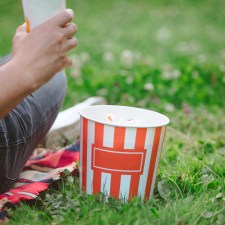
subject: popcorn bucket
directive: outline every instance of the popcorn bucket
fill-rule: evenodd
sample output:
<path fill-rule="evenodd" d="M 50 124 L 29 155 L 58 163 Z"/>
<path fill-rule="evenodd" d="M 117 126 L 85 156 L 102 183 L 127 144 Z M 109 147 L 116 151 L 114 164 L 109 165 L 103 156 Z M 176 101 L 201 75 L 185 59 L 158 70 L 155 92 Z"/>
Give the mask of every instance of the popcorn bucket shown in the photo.
<path fill-rule="evenodd" d="M 167 125 L 170 121 L 167 117 L 159 113 L 153 111 L 131 107 L 107 105 L 89 106 L 80 111 L 81 119 L 81 136 L 80 142 L 81 146 L 80 165 L 80 188 L 88 194 L 96 194 L 102 191 L 107 197 L 111 196 L 119 199 L 129 200 L 133 197 L 138 196 L 145 200 L 152 196 L 162 149 L 163 142 Z"/>
<path fill-rule="evenodd" d="M 44 22 L 50 18 L 65 10 L 66 6 L 66 0 L 22 0 L 25 19 L 27 27 L 27 31 L 30 32 L 30 30 Z"/>

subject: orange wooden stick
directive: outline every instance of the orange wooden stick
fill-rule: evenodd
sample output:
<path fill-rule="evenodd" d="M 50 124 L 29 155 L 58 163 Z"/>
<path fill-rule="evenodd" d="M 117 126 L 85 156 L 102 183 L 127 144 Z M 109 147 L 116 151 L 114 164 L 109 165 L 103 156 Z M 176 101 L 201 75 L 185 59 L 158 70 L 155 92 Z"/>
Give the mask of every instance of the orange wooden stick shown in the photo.
<path fill-rule="evenodd" d="M 31 30 L 30 25 L 30 22 L 28 18 L 26 16 L 26 21 L 27 29 L 26 27 L 28 34 Z"/>

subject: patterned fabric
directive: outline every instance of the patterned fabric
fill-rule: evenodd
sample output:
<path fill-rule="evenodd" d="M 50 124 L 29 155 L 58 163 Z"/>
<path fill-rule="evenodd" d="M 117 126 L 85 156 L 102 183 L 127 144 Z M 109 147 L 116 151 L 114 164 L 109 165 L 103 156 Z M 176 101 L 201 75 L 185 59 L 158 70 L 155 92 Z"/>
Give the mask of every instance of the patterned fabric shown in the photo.
<path fill-rule="evenodd" d="M 9 205 L 13 205 L 23 200 L 28 200 L 35 199 L 42 192 L 48 189 L 51 183 L 56 180 L 59 180 L 64 171 L 67 170 L 73 173 L 77 167 L 76 166 L 76 161 L 79 160 L 79 154 L 80 146 L 78 141 L 77 143 L 65 148 L 60 150 L 54 149 L 36 149 L 30 159 L 27 163 L 25 167 L 13 189 L 12 189 L 5 193 L 0 195 L 0 222 L 4 220 L 7 216 L 6 209 Z"/>

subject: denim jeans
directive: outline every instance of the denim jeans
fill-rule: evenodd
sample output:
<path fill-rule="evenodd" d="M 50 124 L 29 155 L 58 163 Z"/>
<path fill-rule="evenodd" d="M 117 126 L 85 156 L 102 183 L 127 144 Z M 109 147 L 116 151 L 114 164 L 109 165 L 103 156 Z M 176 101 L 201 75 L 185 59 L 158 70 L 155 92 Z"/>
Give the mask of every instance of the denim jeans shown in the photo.
<path fill-rule="evenodd" d="M 56 118 L 61 106 L 62 105 L 66 90 L 66 77 L 64 72 L 60 72 L 54 76 L 51 80 L 39 89 L 27 97 L 2 119 L 0 119 L 0 194 L 10 189 L 17 179 L 27 161 L 36 147 L 43 139 L 51 127 Z"/>

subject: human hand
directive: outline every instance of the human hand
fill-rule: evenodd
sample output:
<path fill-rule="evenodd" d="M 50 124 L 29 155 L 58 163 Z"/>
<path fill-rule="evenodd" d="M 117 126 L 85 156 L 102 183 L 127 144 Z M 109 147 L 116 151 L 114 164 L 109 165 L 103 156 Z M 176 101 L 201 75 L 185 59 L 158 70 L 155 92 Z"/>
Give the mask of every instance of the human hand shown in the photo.
<path fill-rule="evenodd" d="M 68 51 L 72 49 L 77 46 L 77 40 L 73 36 L 77 31 L 77 26 L 73 23 L 71 23 L 74 15 L 72 10 L 65 10 L 65 11 L 47 21 L 39 26 L 35 28 L 29 33 L 26 32 L 26 26 L 25 24 L 19 27 L 17 30 L 13 40 L 13 57 L 12 61 L 22 69 L 26 76 L 26 79 L 29 79 L 32 89 L 36 89 L 48 81 L 58 72 L 64 68 L 72 65 L 72 61 L 67 56 Z"/>

